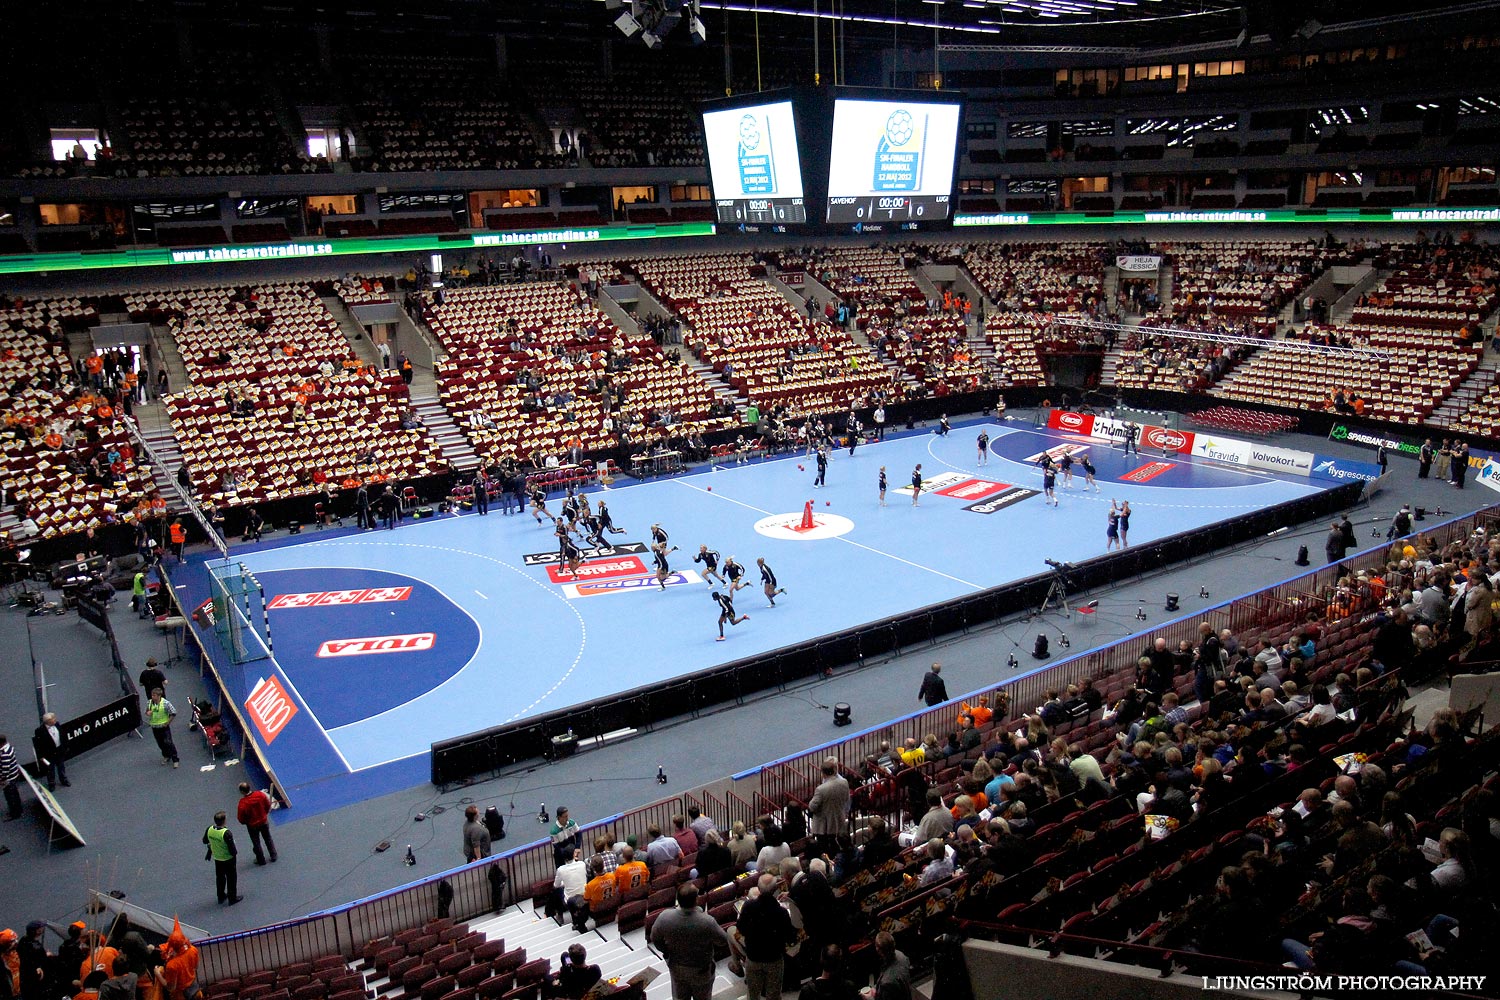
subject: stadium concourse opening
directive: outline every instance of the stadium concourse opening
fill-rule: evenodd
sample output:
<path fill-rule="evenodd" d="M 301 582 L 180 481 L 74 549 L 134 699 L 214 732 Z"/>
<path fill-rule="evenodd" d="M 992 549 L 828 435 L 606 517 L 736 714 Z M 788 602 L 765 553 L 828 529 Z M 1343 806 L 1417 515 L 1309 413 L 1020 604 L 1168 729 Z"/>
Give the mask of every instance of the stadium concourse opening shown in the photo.
<path fill-rule="evenodd" d="M 843 667 L 902 645 L 902 636 L 938 632 L 1018 612 L 1041 602 L 1033 581 L 1048 579 L 1047 559 L 1066 560 L 1091 584 L 1131 574 L 1349 504 L 1363 486 L 1300 473 L 1231 465 L 1227 439 L 1213 440 L 1217 460 L 1194 456 L 1193 435 L 1147 428 L 1151 454 L 1123 450 L 1102 417 L 1079 433 L 987 420 L 961 422 L 945 435 L 917 431 L 834 455 L 822 486 L 801 453 L 595 492 L 624 532 L 581 562 L 576 576 L 559 563 L 552 523 L 531 513 L 443 516 L 393 530 L 304 532 L 277 545 L 236 547 L 233 556 L 261 585 L 275 650 L 261 659 L 219 665 L 230 694 L 254 724 L 254 738 L 296 811 L 314 812 L 428 779 L 449 783 L 543 753 L 551 737 L 572 731 L 583 738 L 639 726 L 825 669 Z M 750 616 L 718 643 L 716 601 L 730 559 L 743 571 L 732 595 L 736 612 Z M 207 599 L 212 558 L 175 577 L 190 606 Z M 1048 503 L 1038 462 L 1043 454 L 1074 464 Z M 1122 547 L 1112 556 L 1106 530 L 1112 505 L 1130 503 Z M 786 593 L 769 606 L 757 564 L 762 558 Z M 657 527 L 669 537 L 666 573 L 658 575 L 651 544 Z M 719 554 L 718 573 L 694 557 L 703 545 Z M 1053 425 L 1073 424 L 1075 414 L 1052 412 Z M 976 444 L 981 434 L 989 439 L 982 466 Z M 890 485 L 883 505 L 878 484 L 883 471 Z"/>

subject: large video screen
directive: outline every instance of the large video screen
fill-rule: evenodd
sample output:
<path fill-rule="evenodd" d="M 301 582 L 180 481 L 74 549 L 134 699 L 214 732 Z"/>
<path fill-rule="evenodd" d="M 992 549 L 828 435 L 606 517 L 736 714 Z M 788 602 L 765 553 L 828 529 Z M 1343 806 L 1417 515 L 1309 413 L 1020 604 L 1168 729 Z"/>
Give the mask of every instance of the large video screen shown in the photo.
<path fill-rule="evenodd" d="M 789 100 L 761 105 L 706 112 L 703 116 L 711 183 L 718 223 L 768 224 L 806 223 L 807 219 L 793 107 Z"/>
<path fill-rule="evenodd" d="M 828 223 L 903 222 L 941 221 L 949 218 L 961 107 L 959 103 L 930 103 L 911 100 L 869 100 L 840 98 L 835 101 L 829 167 L 827 218 Z"/>

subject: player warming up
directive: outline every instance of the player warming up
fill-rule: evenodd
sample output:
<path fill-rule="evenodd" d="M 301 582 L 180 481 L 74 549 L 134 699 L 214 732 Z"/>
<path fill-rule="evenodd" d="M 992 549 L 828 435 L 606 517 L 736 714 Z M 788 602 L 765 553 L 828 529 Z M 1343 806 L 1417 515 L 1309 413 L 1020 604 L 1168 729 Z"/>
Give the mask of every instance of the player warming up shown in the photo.
<path fill-rule="evenodd" d="M 1086 480 L 1086 487 L 1091 489 L 1095 492 L 1101 492 L 1095 480 L 1096 470 L 1086 452 L 1080 458 L 1080 464 L 1084 471 Z"/>
<path fill-rule="evenodd" d="M 711 596 L 721 610 L 718 619 L 719 634 L 716 641 L 725 641 L 724 626 L 726 621 L 732 626 L 749 619 L 747 614 L 736 617 L 732 595 L 722 593 L 718 591 L 713 591 Z"/>
<path fill-rule="evenodd" d="M 1043 468 L 1043 482 L 1045 499 L 1048 504 L 1055 507 L 1060 506 L 1055 492 L 1057 473 L 1056 466 L 1049 461 Z"/>
<path fill-rule="evenodd" d="M 879 499 L 879 505 L 883 507 L 887 505 L 886 501 L 887 483 L 887 474 L 885 466 L 880 466 L 878 481 Z"/>
<path fill-rule="evenodd" d="M 1132 511 L 1128 500 L 1122 503 L 1120 514 L 1120 535 L 1122 548 L 1128 546 L 1128 532 L 1130 524 L 1130 519 Z"/>
<path fill-rule="evenodd" d="M 607 503 L 603 500 L 599 501 L 597 517 L 601 529 L 612 534 L 618 534 L 625 533 L 625 529 L 621 528 L 615 526 L 612 520 L 612 516 L 607 507 Z"/>
<path fill-rule="evenodd" d="M 732 555 L 723 563 L 723 572 L 728 581 L 731 594 L 744 587 L 748 586 L 748 582 L 743 580 L 745 571 L 743 566 L 737 563 Z"/>
<path fill-rule="evenodd" d="M 757 563 L 760 573 L 764 592 L 771 607 L 776 605 L 774 597 L 785 593 L 785 588 L 778 588 L 776 576 L 763 558 L 757 558 Z"/>
<path fill-rule="evenodd" d="M 1064 488 L 1072 489 L 1073 483 L 1073 471 L 1074 459 L 1070 453 L 1064 452 L 1058 464 L 1062 475 Z"/>
<path fill-rule="evenodd" d="M 828 450 L 821 446 L 816 453 L 817 472 L 814 484 L 814 488 L 822 488 L 826 483 L 826 476 L 828 461 Z"/>
<path fill-rule="evenodd" d="M 560 557 L 567 565 L 570 575 L 576 579 L 582 560 L 582 554 L 579 547 L 572 538 L 564 534 L 560 541 Z"/>
<path fill-rule="evenodd" d="M 667 550 L 664 544 L 659 543 L 651 545 L 656 578 L 662 592 L 667 589 L 665 585 L 667 579 L 671 572 L 667 557 Z"/>
<path fill-rule="evenodd" d="M 981 466 L 987 465 L 990 438 L 987 431 L 981 430 L 977 439 L 977 464 Z"/>
<path fill-rule="evenodd" d="M 1112 499 L 1110 508 L 1107 517 L 1107 550 L 1112 550 L 1120 546 L 1119 527 L 1120 516 L 1116 501 Z"/>
<path fill-rule="evenodd" d="M 542 526 L 544 515 L 551 520 L 551 515 L 546 506 L 546 491 L 539 485 L 532 489 L 530 497 L 533 514 L 538 524 Z"/>
<path fill-rule="evenodd" d="M 919 507 L 919 500 L 923 479 L 921 471 L 922 467 L 920 463 L 915 466 L 913 471 L 911 481 L 913 492 L 912 507 Z"/>
<path fill-rule="evenodd" d="M 701 563 L 704 567 L 702 573 L 705 580 L 711 577 L 723 584 L 725 580 L 718 570 L 720 555 L 718 551 L 709 549 L 706 545 L 700 545 L 699 553 L 693 557 L 693 563 Z"/>

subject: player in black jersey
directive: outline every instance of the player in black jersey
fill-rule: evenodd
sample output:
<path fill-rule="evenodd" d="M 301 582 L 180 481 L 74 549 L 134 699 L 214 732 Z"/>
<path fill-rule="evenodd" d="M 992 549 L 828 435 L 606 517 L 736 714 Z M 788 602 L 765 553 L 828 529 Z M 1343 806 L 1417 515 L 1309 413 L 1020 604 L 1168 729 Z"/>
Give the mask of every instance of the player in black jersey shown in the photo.
<path fill-rule="evenodd" d="M 1101 492 L 1095 480 L 1096 470 L 1086 452 L 1080 458 L 1080 464 L 1084 471 L 1086 479 L 1086 487 L 1090 487 L 1096 492 Z"/>
<path fill-rule="evenodd" d="M 598 518 L 591 513 L 585 515 L 581 521 L 585 538 L 592 546 L 599 548 L 606 548 L 610 545 L 603 535 L 604 530 Z"/>
<path fill-rule="evenodd" d="M 625 529 L 617 527 L 613 523 L 611 514 L 607 507 L 607 503 L 603 500 L 600 500 L 598 507 L 597 519 L 602 530 L 614 534 L 625 533 Z"/>
<path fill-rule="evenodd" d="M 771 606 L 775 606 L 775 596 L 785 593 L 785 589 L 777 587 L 777 580 L 774 573 L 763 558 L 757 558 L 756 562 L 759 568 L 764 592 Z"/>
<path fill-rule="evenodd" d="M 661 590 L 666 591 L 665 583 L 671 572 L 667 557 L 667 550 L 664 544 L 656 544 L 651 547 L 653 554 L 653 560 L 655 567 L 655 575 Z"/>
<path fill-rule="evenodd" d="M 659 523 L 653 523 L 650 528 L 652 543 L 666 546 L 670 540 L 668 535 Z M 674 545 L 671 549 L 675 551 L 676 547 Z"/>
<path fill-rule="evenodd" d="M 1059 506 L 1055 491 L 1057 470 L 1055 466 L 1049 463 L 1043 469 L 1043 484 L 1046 503 L 1054 507 Z"/>
<path fill-rule="evenodd" d="M 1063 477 L 1063 484 L 1065 488 L 1072 488 L 1073 482 L 1073 467 L 1074 461 L 1070 453 L 1064 452 L 1058 464 Z"/>
<path fill-rule="evenodd" d="M 532 488 L 530 496 L 532 510 L 538 524 L 543 524 L 543 516 L 552 517 L 546 507 L 546 491 L 539 485 Z"/>
<path fill-rule="evenodd" d="M 820 447 L 817 452 L 816 456 L 817 472 L 814 484 L 814 488 L 822 488 L 826 483 L 826 476 L 828 461 L 828 451 L 826 447 Z"/>
<path fill-rule="evenodd" d="M 723 594 L 719 591 L 713 591 L 711 596 L 721 610 L 718 619 L 719 634 L 716 641 L 725 641 L 724 628 L 726 621 L 732 626 L 748 619 L 749 615 L 741 615 L 737 617 L 733 604 L 732 594 Z"/>
<path fill-rule="evenodd" d="M 921 471 L 921 464 L 919 463 L 914 468 L 911 481 L 913 492 L 912 507 L 918 507 L 923 478 Z"/>
<path fill-rule="evenodd" d="M 582 552 L 574 540 L 565 533 L 560 540 L 560 560 L 567 565 L 570 574 L 576 579 L 578 569 L 582 561 Z"/>
<path fill-rule="evenodd" d="M 879 472 L 878 484 L 879 496 L 879 506 L 886 507 L 887 477 L 886 468 L 881 466 Z"/>
<path fill-rule="evenodd" d="M 982 466 L 987 464 L 989 449 L 990 438 L 986 430 L 981 430 L 977 438 L 977 464 Z"/>
<path fill-rule="evenodd" d="M 700 545 L 700 552 L 693 557 L 693 563 L 702 563 L 704 567 L 702 575 L 706 579 L 712 577 L 722 584 L 726 582 L 718 570 L 718 562 L 720 558 L 720 553 L 710 549 L 705 545 Z"/>
<path fill-rule="evenodd" d="M 723 563 L 723 572 L 728 581 L 731 593 L 749 585 L 741 580 L 744 575 L 744 567 L 737 563 L 732 555 Z"/>

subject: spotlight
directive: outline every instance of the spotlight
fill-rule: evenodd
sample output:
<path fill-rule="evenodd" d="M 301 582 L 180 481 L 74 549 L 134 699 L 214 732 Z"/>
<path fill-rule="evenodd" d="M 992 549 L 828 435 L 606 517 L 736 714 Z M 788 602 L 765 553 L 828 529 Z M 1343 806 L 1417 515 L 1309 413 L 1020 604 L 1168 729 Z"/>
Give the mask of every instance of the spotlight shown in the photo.
<path fill-rule="evenodd" d="M 1139 621 L 1143 621 L 1147 620 L 1147 615 L 1143 607 L 1138 607 L 1137 611 L 1135 614 L 1135 619 Z"/>
<path fill-rule="evenodd" d="M 1206 587 L 1200 587 L 1199 598 L 1202 599 L 1206 599 L 1210 597 L 1210 593 Z"/>
<path fill-rule="evenodd" d="M 692 14 L 688 23 L 688 31 L 691 44 L 696 45 L 700 45 L 706 43 L 706 28 L 697 14 Z"/>
<path fill-rule="evenodd" d="M 1165 612 L 1174 612 L 1179 610 L 1179 595 L 1176 593 L 1167 593 L 1166 598 Z"/>
<path fill-rule="evenodd" d="M 840 702 L 835 704 L 833 711 L 833 722 L 836 727 L 848 726 L 852 724 L 852 713 L 851 706 L 847 703 Z"/>
<path fill-rule="evenodd" d="M 616 19 L 615 24 L 618 29 L 628 38 L 633 37 L 640 32 L 642 27 L 640 23 L 630 11 L 625 11 Z"/>
<path fill-rule="evenodd" d="M 1045 634 L 1038 634 L 1034 646 L 1032 657 L 1039 659 L 1045 659 L 1050 657 L 1049 646 L 1049 640 Z"/>
<path fill-rule="evenodd" d="M 404 864 L 409 867 L 417 865 L 413 850 L 412 845 L 408 845 L 404 859 Z"/>
<path fill-rule="evenodd" d="M 1070 649 L 1071 644 L 1065 633 L 1059 633 L 1059 645 L 1064 649 Z"/>
<path fill-rule="evenodd" d="M 545 802 L 542 802 L 536 818 L 539 824 L 546 824 L 550 822 L 550 815 L 545 805 Z"/>
<path fill-rule="evenodd" d="M 664 767 L 659 764 L 656 779 L 658 784 L 664 785 L 668 783 L 668 779 L 664 771 Z"/>
<path fill-rule="evenodd" d="M 1417 506 L 1414 511 L 1413 515 L 1413 519 L 1417 521 L 1425 521 L 1427 512 L 1425 508 L 1421 506 Z M 1440 506 L 1437 510 L 1439 517 L 1442 513 Z"/>
<path fill-rule="evenodd" d="M 1294 561 L 1294 565 L 1302 567 L 1310 565 L 1307 546 L 1304 545 L 1299 547 L 1297 557 Z"/>
<path fill-rule="evenodd" d="M 1019 662 L 1013 653 L 1008 658 L 1007 667 L 1011 669 L 1015 669 L 1019 667 Z"/>

